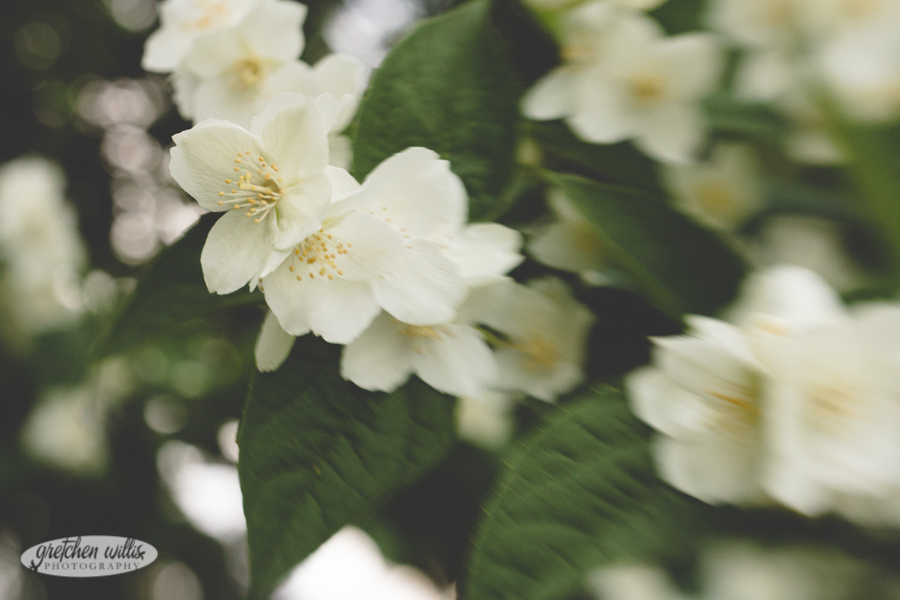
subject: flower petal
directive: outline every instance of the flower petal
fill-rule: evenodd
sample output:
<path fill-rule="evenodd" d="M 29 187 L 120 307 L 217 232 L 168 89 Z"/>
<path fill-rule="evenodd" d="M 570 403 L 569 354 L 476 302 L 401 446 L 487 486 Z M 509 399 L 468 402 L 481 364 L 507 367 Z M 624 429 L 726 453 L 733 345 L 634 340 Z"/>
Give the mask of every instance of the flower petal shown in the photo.
<path fill-rule="evenodd" d="M 452 262 L 439 254 L 439 245 L 423 240 L 413 240 L 409 247 L 402 249 L 396 269 L 373 281 L 376 295 L 382 307 L 402 322 L 414 325 L 425 325 L 448 322 L 453 319 L 456 308 L 465 296 L 466 288 Z"/>
<path fill-rule="evenodd" d="M 595 143 L 613 143 L 621 141 L 633 135 L 636 126 L 635 121 L 624 94 L 618 85 L 612 83 L 598 68 L 583 75 L 575 94 L 576 104 L 573 115 L 566 120 L 575 133 L 583 139 Z"/>
<path fill-rule="evenodd" d="M 266 150 L 265 158 L 272 164 L 277 165 L 282 173 L 288 186 L 297 180 L 323 171 L 328 163 L 328 140 L 315 99 L 299 94 L 282 93 L 276 96 L 269 102 L 261 113 L 252 120 L 250 131 L 261 140 Z"/>
<path fill-rule="evenodd" d="M 274 226 L 270 219 L 258 224 L 245 217 L 244 210 L 228 212 L 218 219 L 211 230 L 201 253 L 201 263 L 205 281 L 210 292 L 221 294 L 227 294 L 235 291 L 258 277 L 269 257 L 275 235 Z"/>
<path fill-rule="evenodd" d="M 491 384 L 496 374 L 496 364 L 492 353 L 480 331 L 470 326 L 453 323 L 434 327 L 435 336 L 415 340 L 418 351 L 412 353 L 413 366 L 417 375 L 424 381 L 439 391 L 453 395 L 478 399 L 483 395 L 485 387 Z"/>
<path fill-rule="evenodd" d="M 316 293 L 318 284 L 314 281 L 298 282 L 294 273 L 290 271 L 286 260 L 283 265 L 273 271 L 263 279 L 262 288 L 264 292 L 266 303 L 277 318 L 283 330 L 291 335 L 300 336 L 308 333 L 311 329 L 309 318 L 309 307 L 310 297 Z"/>
<path fill-rule="evenodd" d="M 391 156 L 375 168 L 367 177 L 358 193 L 347 198 L 342 202 L 341 206 L 357 208 L 389 221 L 397 229 L 403 228 L 408 235 L 428 237 L 440 231 L 452 236 L 466 223 L 468 201 L 465 189 L 460 179 L 451 171 L 449 162 L 440 159 L 436 152 L 423 148 L 413 147 Z"/>
<path fill-rule="evenodd" d="M 257 56 L 270 59 L 287 60 L 299 58 L 304 46 L 304 39 L 302 25 L 307 13 L 307 5 L 287 1 L 265 2 L 248 16 L 238 27 L 239 33 L 253 53 Z M 232 44 L 234 36 L 232 32 Z"/>
<path fill-rule="evenodd" d="M 286 190 L 285 194 L 277 203 L 275 209 L 277 216 L 277 234 L 274 244 L 278 250 L 290 249 L 321 228 L 331 202 L 331 181 L 325 173 L 320 172 L 299 181 Z"/>
<path fill-rule="evenodd" d="M 462 234 L 453 239 L 444 253 L 458 268 L 461 276 L 468 285 L 478 285 L 500 278 L 523 261 L 524 257 L 519 253 L 522 245 L 522 235 L 517 231 L 496 223 L 477 223 L 467 227 Z"/>
<path fill-rule="evenodd" d="M 341 344 L 348 344 L 357 338 L 380 312 L 380 308 L 370 285 L 366 282 L 350 281 L 340 278 L 329 280 L 320 277 L 316 280 L 305 280 L 297 283 L 304 286 L 316 281 L 315 292 L 308 298 L 309 320 L 312 331 L 330 343 Z"/>
<path fill-rule="evenodd" d="M 264 373 L 277 370 L 286 359 L 294 344 L 296 337 L 286 333 L 281 327 L 273 312 L 268 312 L 261 329 L 255 348 L 255 357 L 257 368 Z"/>
<path fill-rule="evenodd" d="M 341 375 L 364 389 L 375 391 L 393 391 L 407 380 L 412 371 L 411 354 L 407 339 L 401 334 L 389 315 L 383 313 L 376 318 L 365 332 L 343 349 L 341 361 Z"/>
<path fill-rule="evenodd" d="M 259 153 L 260 145 L 258 139 L 239 126 L 229 122 L 209 119 L 184 132 L 177 134 L 173 137 L 175 144 L 171 151 L 170 172 L 175 181 L 202 206 L 208 210 L 215 211 L 227 210 L 228 206 L 219 206 L 219 192 L 228 190 L 229 184 L 225 180 L 235 178 L 235 161 L 239 154 L 249 150 Z"/>
<path fill-rule="evenodd" d="M 522 114 L 528 118 L 536 120 L 550 120 L 570 116 L 574 113 L 576 89 L 576 75 L 571 69 L 564 67 L 558 67 L 550 72 L 528 91 L 522 100 L 521 108 Z"/>
<path fill-rule="evenodd" d="M 195 88 L 192 100 L 191 108 L 194 120 L 199 121 L 209 118 L 224 119 L 245 128 L 249 126 L 253 117 L 264 108 L 268 99 L 252 90 L 243 91 L 235 88 L 229 75 L 221 75 L 201 81 Z"/>
<path fill-rule="evenodd" d="M 704 121 L 698 108 L 694 104 L 677 102 L 660 105 L 643 112 L 640 119 L 635 142 L 638 147 L 649 155 L 665 163 L 684 163 L 691 162 L 705 134 Z"/>
<path fill-rule="evenodd" d="M 163 28 L 152 33 L 147 39 L 141 63 L 142 68 L 150 72 L 167 73 L 176 70 L 190 50 L 193 44 L 193 38 L 173 28 Z"/>

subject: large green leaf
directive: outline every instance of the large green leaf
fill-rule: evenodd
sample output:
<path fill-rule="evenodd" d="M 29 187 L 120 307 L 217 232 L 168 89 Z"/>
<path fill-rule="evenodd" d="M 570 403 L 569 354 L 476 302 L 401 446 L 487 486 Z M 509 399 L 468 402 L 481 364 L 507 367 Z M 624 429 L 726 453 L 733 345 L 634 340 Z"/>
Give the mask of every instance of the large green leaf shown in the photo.
<path fill-rule="evenodd" d="M 452 170 L 463 179 L 470 197 L 470 219 L 489 220 L 506 208 L 499 198 L 512 175 L 520 90 L 505 46 L 490 22 L 487 1 L 477 0 L 422 24 L 396 46 L 375 73 L 360 107 L 354 149 L 353 173 L 361 180 L 383 160 L 411 146 L 421 146 L 434 150 L 451 163 Z"/>
<path fill-rule="evenodd" d="M 733 299 L 746 267 L 736 253 L 712 232 L 700 226 L 667 205 L 662 198 L 634 190 L 600 183 L 577 176 L 551 173 L 547 176 L 552 184 L 560 188 L 593 226 L 612 258 L 634 277 L 644 294 L 660 309 L 676 317 L 686 313 L 711 314 Z"/>
<path fill-rule="evenodd" d="M 197 320 L 223 308 L 259 303 L 264 300 L 260 292 L 251 293 L 246 288 L 227 295 L 210 294 L 205 284 L 200 263 L 200 255 L 208 234 L 219 215 L 207 214 L 181 238 L 161 252 L 140 279 L 130 299 L 111 326 L 106 343 L 102 345 L 101 351 L 108 353 L 123 351 L 172 330 L 181 325 Z"/>
<path fill-rule="evenodd" d="M 469 600 L 562 600 L 584 588 L 588 570 L 613 561 L 665 558 L 667 549 L 677 552 L 685 550 L 678 544 L 680 531 L 687 526 L 690 503 L 654 476 L 648 449 L 648 431 L 630 412 L 620 392 L 609 387 L 593 389 L 574 402 L 556 408 L 535 428 L 535 432 L 510 450 L 497 482 L 495 495 L 487 504 L 469 567 L 469 577 L 463 597 Z"/>
<path fill-rule="evenodd" d="M 274 373 L 258 375 L 252 385 L 239 432 L 240 458 L 239 468 L 248 528 L 252 586 L 251 597 L 264 597 L 286 572 L 347 523 L 367 521 L 395 493 L 409 486 L 446 456 L 455 441 L 452 413 L 453 401 L 416 379 L 391 394 L 366 392 L 339 377 L 339 349 L 309 335 L 299 340 L 286 362 Z"/>

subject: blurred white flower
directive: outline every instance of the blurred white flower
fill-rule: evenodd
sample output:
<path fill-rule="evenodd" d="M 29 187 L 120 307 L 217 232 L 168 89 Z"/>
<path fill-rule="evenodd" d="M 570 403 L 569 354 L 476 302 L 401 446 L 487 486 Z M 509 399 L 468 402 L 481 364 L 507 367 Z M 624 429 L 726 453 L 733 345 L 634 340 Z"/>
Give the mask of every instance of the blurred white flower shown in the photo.
<path fill-rule="evenodd" d="M 606 262 L 606 254 L 601 240 L 590 224 L 565 196 L 561 190 L 551 189 L 547 196 L 548 204 L 558 219 L 539 228 L 530 240 L 527 246 L 528 251 L 535 260 L 551 267 L 580 274 L 583 280 L 589 283 L 601 280 L 600 272 Z"/>
<path fill-rule="evenodd" d="M 37 460 L 51 467 L 83 475 L 100 473 L 106 466 L 109 456 L 105 427 L 105 413 L 103 404 L 95 397 L 94 390 L 89 386 L 75 388 L 51 390 L 35 407 L 22 429 L 22 442 L 25 452 Z"/>
<path fill-rule="evenodd" d="M 513 410 L 519 395 L 505 392 L 488 391 L 484 393 L 477 399 L 466 397 L 461 397 L 457 399 L 455 414 L 458 435 L 460 439 L 483 448 L 491 450 L 502 448 L 512 438 L 515 428 L 515 422 Z"/>
<path fill-rule="evenodd" d="M 325 95 L 315 99 L 297 94 L 282 94 L 271 101 L 260 115 L 254 118 L 249 131 L 232 123 L 210 119 L 173 137 L 176 144 L 171 151 L 170 171 L 174 179 L 206 209 L 225 213 L 213 226 L 201 255 L 204 277 L 210 291 L 223 294 L 231 293 L 249 282 L 251 287 L 280 264 L 299 242 L 320 229 L 331 199 L 331 184 L 328 174 L 328 132 L 336 117 L 338 106 L 333 96 Z"/>
<path fill-rule="evenodd" d="M 80 272 L 86 261 L 86 250 L 79 234 L 75 212 L 65 199 L 65 176 L 58 164 L 42 158 L 25 156 L 0 167 L 0 210 L 5 216 L 0 222 L 0 259 L 5 265 L 3 281 L 8 293 L 15 326 L 33 334 L 69 325 L 84 308 L 80 288 Z"/>
<path fill-rule="evenodd" d="M 494 387 L 499 390 L 524 392 L 536 398 L 551 402 L 560 395 L 573 390 L 584 378 L 583 367 L 587 346 L 588 335 L 595 319 L 589 310 L 573 298 L 567 286 L 559 279 L 549 277 L 530 281 L 527 286 L 508 281 L 488 285 L 473 289 L 465 307 L 472 320 L 484 324 L 504 335 L 507 339 L 498 339 L 495 354 L 498 370 Z"/>
<path fill-rule="evenodd" d="M 492 382 L 496 373 L 496 365 L 490 349 L 479 330 L 467 323 L 456 321 L 436 325 L 414 326 L 400 321 L 383 312 L 362 335 L 344 348 L 341 360 L 341 375 L 365 389 L 376 391 L 392 391 L 405 382 L 411 374 L 415 374 L 431 387 L 448 394 L 478 398 L 482 396 L 484 388 Z"/>
<path fill-rule="evenodd" d="M 819 514 L 833 508 L 836 494 L 863 495 L 884 495 L 900 486 L 900 306 L 872 305 L 863 307 L 852 321 L 812 331 L 789 338 L 772 334 L 760 344 L 759 356 L 772 375 L 767 392 L 766 424 L 769 465 L 765 478 L 767 491 L 778 501 L 806 514 Z"/>
<path fill-rule="evenodd" d="M 260 4 L 260 0 L 165 0 L 159 4 L 160 29 L 151 34 L 147 40 L 142 61 L 143 68 L 149 71 L 160 72 L 172 72 L 178 68 L 197 40 L 237 24 Z"/>
<path fill-rule="evenodd" d="M 588 574 L 588 589 L 597 600 L 682 600 L 686 597 L 677 591 L 673 585 L 667 573 L 662 567 L 643 563 L 620 563 L 599 568 Z"/>
<path fill-rule="evenodd" d="M 742 503 L 758 501 L 762 497 L 759 473 L 763 456 L 760 426 L 761 392 L 760 365 L 752 355 L 748 341 L 741 329 L 717 320 L 694 316 L 688 318 L 690 328 L 686 335 L 655 339 L 654 366 L 636 371 L 627 378 L 627 385 L 633 409 L 638 416 L 663 434 L 655 444 L 656 461 L 662 477 L 679 489 L 710 503 Z"/>
<path fill-rule="evenodd" d="M 271 0 L 262 3 L 237 24 L 207 36 L 195 43 L 175 73 L 176 101 L 183 116 L 199 121 L 208 118 L 222 118 L 247 128 L 253 116 L 259 113 L 270 99 L 281 92 L 301 90 L 290 89 L 290 81 L 305 78 L 310 67 L 297 60 L 304 46 L 302 26 L 306 13 L 306 5 L 280 0 Z"/>
<path fill-rule="evenodd" d="M 561 42 L 565 63 L 546 76 L 524 97 L 522 109 L 526 117 L 540 120 L 564 118 L 578 136 L 593 143 L 612 143 L 632 139 L 641 150 L 660 161 L 671 163 L 689 162 L 704 136 L 705 126 L 697 101 L 715 89 L 721 67 L 721 53 L 711 35 L 700 33 L 666 37 L 654 20 L 636 14 L 617 17 L 592 2 L 573 10 L 566 18 L 584 20 L 565 29 Z"/>
<path fill-rule="evenodd" d="M 724 231 L 733 231 L 761 208 L 764 202 L 764 191 L 761 184 L 758 164 L 752 150 L 746 145 L 722 143 L 715 147 L 709 160 L 691 165 L 668 165 L 663 172 L 663 178 L 668 191 L 672 194 L 675 207 L 708 227 Z"/>

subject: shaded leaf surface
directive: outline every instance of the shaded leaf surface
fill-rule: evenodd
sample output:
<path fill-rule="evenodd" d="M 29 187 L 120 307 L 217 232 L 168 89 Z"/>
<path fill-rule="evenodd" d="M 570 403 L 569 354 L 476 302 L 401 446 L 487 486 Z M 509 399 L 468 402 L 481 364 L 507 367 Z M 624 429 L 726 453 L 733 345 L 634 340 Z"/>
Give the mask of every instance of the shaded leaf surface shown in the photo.
<path fill-rule="evenodd" d="M 499 198 L 512 174 L 520 89 L 514 77 L 512 65 L 503 42 L 490 23 L 487 2 L 477 0 L 422 24 L 394 48 L 374 75 L 359 110 L 357 132 L 354 144 L 353 174 L 361 180 L 384 159 L 411 146 L 422 146 L 437 152 L 451 163 L 452 169 L 464 182 L 470 197 L 470 219 L 487 220 L 499 214 L 505 207 Z"/>
<path fill-rule="evenodd" d="M 240 458 L 239 469 L 247 522 L 251 565 L 252 597 L 263 598 L 293 566 L 304 559 L 344 525 L 372 518 L 383 503 L 400 490 L 409 486 L 444 458 L 455 441 L 451 400 L 416 379 L 391 394 L 367 392 L 341 378 L 338 371 L 340 349 L 309 336 L 298 341 L 286 362 L 274 373 L 259 374 L 252 385 L 239 432 Z"/>
<path fill-rule="evenodd" d="M 665 555 L 667 550 L 679 552 L 677 535 L 686 525 L 684 518 L 689 502 L 654 476 L 648 449 L 648 431 L 630 412 L 620 392 L 608 387 L 591 390 L 574 402 L 553 409 L 534 433 L 509 450 L 492 499 L 486 504 L 484 517 L 469 566 L 470 574 L 464 597 L 470 600 L 562 600 L 584 588 L 587 571 L 609 562 L 630 559 L 650 559 Z"/>
<path fill-rule="evenodd" d="M 548 177 L 551 183 L 561 188 L 593 227 L 613 259 L 634 277 L 650 301 L 662 310 L 676 317 L 686 313 L 711 314 L 733 299 L 746 268 L 736 253 L 712 232 L 700 226 L 668 206 L 662 198 L 630 189 L 600 183 L 577 176 L 550 173 Z"/>

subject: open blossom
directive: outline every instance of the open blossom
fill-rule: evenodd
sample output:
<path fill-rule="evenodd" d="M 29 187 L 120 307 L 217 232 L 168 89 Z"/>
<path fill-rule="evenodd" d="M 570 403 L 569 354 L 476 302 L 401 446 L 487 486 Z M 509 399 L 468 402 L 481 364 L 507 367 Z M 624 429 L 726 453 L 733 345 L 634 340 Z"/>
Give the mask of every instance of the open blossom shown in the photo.
<path fill-rule="evenodd" d="M 223 294 L 232 292 L 249 282 L 253 285 L 282 262 L 298 243 L 320 228 L 331 201 L 331 183 L 328 176 L 328 146 L 327 135 L 336 115 L 336 101 L 329 95 L 314 98 L 283 93 L 271 101 L 263 112 L 253 120 L 249 131 L 232 123 L 210 119 L 174 137 L 175 145 L 171 153 L 170 171 L 174 179 L 206 209 L 225 213 L 212 228 L 201 255 L 204 277 L 210 291 Z"/>
<path fill-rule="evenodd" d="M 498 390 L 521 391 L 541 400 L 553 401 L 560 395 L 573 390 L 584 378 L 583 369 L 589 331 L 594 323 L 594 316 L 589 310 L 573 298 L 566 285 L 559 279 L 550 277 L 531 281 L 527 286 L 508 281 L 475 288 L 465 307 L 472 320 L 488 326 L 502 334 L 506 338 L 498 341 L 495 353 L 498 369 L 493 387 Z"/>
<path fill-rule="evenodd" d="M 602 241 L 590 223 L 566 197 L 561 190 L 553 189 L 548 192 L 547 201 L 557 219 L 545 225 L 535 232 L 527 247 L 532 257 L 539 262 L 555 268 L 580 274 L 587 283 L 603 282 L 601 271 L 607 262 L 607 253 L 604 249 Z"/>
<path fill-rule="evenodd" d="M 578 136 L 593 143 L 613 143 L 631 139 L 646 153 L 659 160 L 670 163 L 689 162 L 704 137 L 705 126 L 697 101 L 715 89 L 721 67 L 720 51 L 709 34 L 684 34 L 667 38 L 653 19 L 638 15 L 611 18 L 590 3 L 571 12 L 569 16 L 574 19 L 591 10 L 598 14 L 581 25 L 573 25 L 574 33 L 565 35 L 562 40 L 564 64 L 550 73 L 527 94 L 523 102 L 523 114 L 534 119 L 564 118 Z M 584 31 L 593 24 L 596 31 Z"/>
<path fill-rule="evenodd" d="M 248 127 L 251 119 L 263 109 L 267 101 L 279 92 L 296 91 L 279 84 L 303 74 L 305 66 L 297 60 L 302 51 L 304 42 L 301 26 L 306 13 L 306 6 L 283 0 L 269 0 L 261 4 L 236 25 L 207 36 L 195 43 L 175 75 L 176 100 L 183 115 L 198 121 L 208 118 L 220 118 Z"/>
<path fill-rule="evenodd" d="M 172 72 L 180 65 L 197 40 L 238 23 L 260 4 L 260 0 L 166 0 L 159 5 L 160 29 L 151 34 L 146 43 L 141 65 L 148 71 L 161 72 Z"/>
<path fill-rule="evenodd" d="M 758 165 L 750 147 L 734 144 L 723 144 L 715 147 L 709 160 L 691 165 L 674 165 L 666 167 L 663 173 L 666 186 L 673 196 L 675 207 L 704 225 L 720 230 L 734 230 L 761 208 L 764 202 L 764 191 L 761 184 Z"/>
<path fill-rule="evenodd" d="M 416 326 L 446 323 L 453 319 L 467 289 L 454 263 L 442 255 L 440 243 L 428 238 L 442 231 L 456 231 L 465 217 L 467 198 L 461 182 L 449 169 L 449 164 L 425 148 L 411 148 L 387 159 L 372 172 L 361 186 L 346 174 L 320 228 L 298 244 L 280 266 L 262 281 L 267 302 L 285 331 L 292 335 L 301 335 L 311 331 L 334 343 L 349 343 L 360 335 L 382 309 L 399 321 Z"/>

